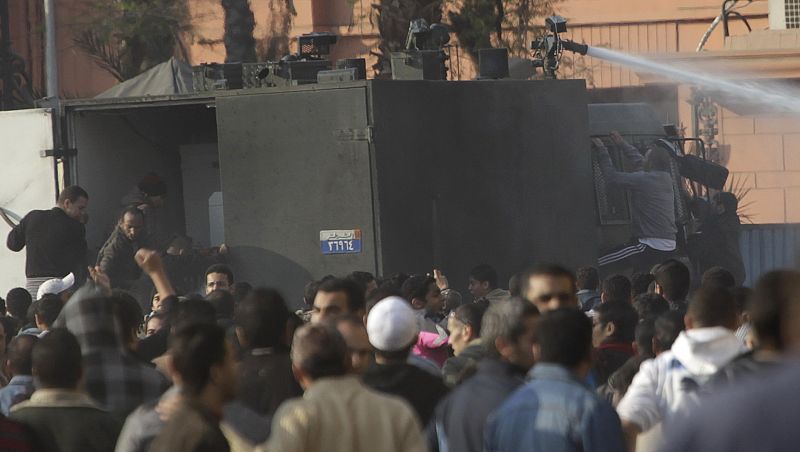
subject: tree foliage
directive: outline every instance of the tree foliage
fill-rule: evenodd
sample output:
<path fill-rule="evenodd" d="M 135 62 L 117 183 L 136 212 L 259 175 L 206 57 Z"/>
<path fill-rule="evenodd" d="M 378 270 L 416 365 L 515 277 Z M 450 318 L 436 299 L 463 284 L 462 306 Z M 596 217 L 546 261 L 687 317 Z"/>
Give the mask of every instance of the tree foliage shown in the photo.
<path fill-rule="evenodd" d="M 406 36 L 411 19 L 424 18 L 429 24 L 441 22 L 443 14 L 442 9 L 442 0 L 381 0 L 372 6 L 376 14 L 380 37 L 379 50 L 371 53 L 379 59 L 373 67 L 376 77 L 384 77 L 391 72 L 390 60 L 391 52 L 399 51 L 404 49 Z"/>
<path fill-rule="evenodd" d="M 290 52 L 289 44 L 293 18 L 297 15 L 297 13 L 292 0 L 266 0 L 268 3 L 268 8 L 270 12 L 266 36 L 259 44 L 259 56 L 262 61 L 266 60 L 271 61 L 278 60 Z"/>
<path fill-rule="evenodd" d="M 181 40 L 181 35 L 192 31 L 186 0 L 85 0 L 84 5 L 83 21 L 76 25 L 74 41 L 77 46 L 92 55 L 100 66 L 121 81 L 127 80 L 168 59 L 177 54 L 188 60 L 187 52 Z"/>
<path fill-rule="evenodd" d="M 249 0 L 222 0 L 221 4 L 223 8 L 225 16 L 224 29 L 224 41 L 226 52 L 226 63 L 245 62 L 256 62 L 256 42 L 253 33 L 255 26 L 255 18 Z"/>
<path fill-rule="evenodd" d="M 482 48 L 499 47 L 507 47 L 511 56 L 524 57 L 528 55 L 531 41 L 543 34 L 542 19 L 554 13 L 554 5 L 562 0 L 463 0 L 457 11 L 451 11 L 448 15 L 461 47 L 465 49 L 473 60 L 477 61 L 478 50 Z"/>

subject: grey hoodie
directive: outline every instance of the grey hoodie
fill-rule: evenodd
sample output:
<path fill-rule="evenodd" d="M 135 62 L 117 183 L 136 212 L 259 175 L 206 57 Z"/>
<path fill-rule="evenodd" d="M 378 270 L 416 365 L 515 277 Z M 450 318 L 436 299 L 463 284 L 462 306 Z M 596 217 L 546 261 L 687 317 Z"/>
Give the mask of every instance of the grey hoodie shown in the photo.
<path fill-rule="evenodd" d="M 627 173 L 617 171 L 613 166 L 606 147 L 598 148 L 597 157 L 602 172 L 609 185 L 614 185 L 628 189 L 631 195 L 632 232 L 635 238 L 651 238 L 675 240 L 677 231 L 675 216 L 675 197 L 672 177 L 668 172 L 654 171 L 642 171 L 643 158 L 639 151 L 631 145 L 622 146 L 624 155 L 635 171 Z"/>

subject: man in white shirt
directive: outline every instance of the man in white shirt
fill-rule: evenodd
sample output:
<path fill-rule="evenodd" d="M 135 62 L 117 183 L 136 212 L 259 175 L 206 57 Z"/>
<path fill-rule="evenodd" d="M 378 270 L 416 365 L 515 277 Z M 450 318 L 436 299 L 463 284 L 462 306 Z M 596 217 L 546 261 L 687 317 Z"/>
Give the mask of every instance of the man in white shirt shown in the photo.
<path fill-rule="evenodd" d="M 719 288 L 702 288 L 694 296 L 685 317 L 686 331 L 682 332 L 674 343 L 671 350 L 643 363 L 626 394 L 617 407 L 630 449 L 634 452 L 637 435 L 646 432 L 662 422 L 684 413 L 697 406 L 701 388 L 717 371 L 746 350 L 742 343 L 733 333 L 737 326 L 736 309 L 732 295 L 729 291 Z"/>

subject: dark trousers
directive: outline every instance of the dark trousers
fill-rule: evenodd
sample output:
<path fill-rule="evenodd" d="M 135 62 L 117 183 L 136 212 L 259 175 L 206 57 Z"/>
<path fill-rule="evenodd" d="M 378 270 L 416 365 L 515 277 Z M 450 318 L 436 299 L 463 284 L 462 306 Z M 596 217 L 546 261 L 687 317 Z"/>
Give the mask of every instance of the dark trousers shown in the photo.
<path fill-rule="evenodd" d="M 629 276 L 635 273 L 649 273 L 653 267 L 671 258 L 675 258 L 675 251 L 659 251 L 637 241 L 616 248 L 598 259 L 599 271 L 604 277 L 616 274 L 621 274 Z"/>

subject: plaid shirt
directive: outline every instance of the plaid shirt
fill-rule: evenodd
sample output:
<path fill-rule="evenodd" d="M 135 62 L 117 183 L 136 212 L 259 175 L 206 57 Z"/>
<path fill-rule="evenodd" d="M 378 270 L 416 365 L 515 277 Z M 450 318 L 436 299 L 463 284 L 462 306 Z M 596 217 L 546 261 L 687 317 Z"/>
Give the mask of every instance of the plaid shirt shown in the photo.
<path fill-rule="evenodd" d="M 123 347 L 118 324 L 113 314 L 113 307 L 110 300 L 101 296 L 94 289 L 84 288 L 74 295 L 65 306 L 56 322 L 56 326 L 64 326 L 75 335 L 81 346 L 83 356 L 85 388 L 88 394 L 97 402 L 100 407 L 123 419 L 142 403 L 158 398 L 168 387 L 167 381 L 158 371 L 135 358 Z"/>

